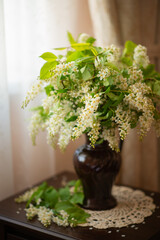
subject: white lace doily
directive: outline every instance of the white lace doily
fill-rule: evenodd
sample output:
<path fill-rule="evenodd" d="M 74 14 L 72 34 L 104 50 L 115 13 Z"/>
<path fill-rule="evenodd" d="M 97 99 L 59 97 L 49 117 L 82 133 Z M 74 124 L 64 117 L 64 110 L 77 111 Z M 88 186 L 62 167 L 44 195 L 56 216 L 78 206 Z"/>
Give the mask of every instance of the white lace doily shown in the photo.
<path fill-rule="evenodd" d="M 113 227 L 121 228 L 131 224 L 136 224 L 144 222 L 144 218 L 150 216 L 153 212 L 156 206 L 155 205 L 152 198 L 148 196 L 145 195 L 145 193 L 139 190 L 134 190 L 128 187 L 120 186 L 114 186 L 113 189 L 112 193 L 115 198 L 116 198 L 118 203 L 116 207 L 110 210 L 101 211 L 97 211 L 85 210 L 87 212 L 92 215 L 88 218 L 88 222 L 82 225 L 81 223 L 81 226 L 88 226 L 100 229 L 105 229 Z"/>

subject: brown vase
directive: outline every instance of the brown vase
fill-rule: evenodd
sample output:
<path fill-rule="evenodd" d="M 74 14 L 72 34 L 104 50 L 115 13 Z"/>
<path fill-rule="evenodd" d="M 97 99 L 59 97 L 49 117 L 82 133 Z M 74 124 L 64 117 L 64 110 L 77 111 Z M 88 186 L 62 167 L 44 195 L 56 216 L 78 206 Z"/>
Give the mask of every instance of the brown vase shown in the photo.
<path fill-rule="evenodd" d="M 74 158 L 74 165 L 77 175 L 81 179 L 83 187 L 85 198 L 84 197 L 83 207 L 88 209 L 97 210 L 103 210 L 110 209 L 116 206 L 117 203 L 115 198 L 113 197 L 111 192 L 114 181 L 117 174 L 120 168 L 121 158 L 120 154 L 112 150 L 109 146 L 107 141 L 105 141 L 101 144 L 96 144 L 94 149 L 89 143 L 88 138 L 86 144 L 80 147 L 75 151 Z"/>

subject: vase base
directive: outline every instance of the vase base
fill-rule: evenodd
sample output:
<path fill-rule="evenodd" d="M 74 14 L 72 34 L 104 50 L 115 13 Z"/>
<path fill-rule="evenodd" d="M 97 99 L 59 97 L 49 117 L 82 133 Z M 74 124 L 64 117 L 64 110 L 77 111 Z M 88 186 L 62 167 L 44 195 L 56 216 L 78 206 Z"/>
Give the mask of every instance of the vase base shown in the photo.
<path fill-rule="evenodd" d="M 116 199 L 112 196 L 110 198 L 102 202 L 103 201 L 98 201 L 98 202 L 93 199 L 88 199 L 87 202 L 86 200 L 82 206 L 83 208 L 91 210 L 108 210 L 113 208 L 116 207 L 117 203 Z"/>

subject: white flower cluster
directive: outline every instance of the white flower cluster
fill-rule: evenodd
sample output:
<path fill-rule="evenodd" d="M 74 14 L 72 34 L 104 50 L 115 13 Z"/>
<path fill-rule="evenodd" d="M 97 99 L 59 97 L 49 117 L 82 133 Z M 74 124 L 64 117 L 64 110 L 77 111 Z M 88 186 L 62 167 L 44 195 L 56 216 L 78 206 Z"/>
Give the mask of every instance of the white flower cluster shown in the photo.
<path fill-rule="evenodd" d="M 85 43 L 86 41 L 90 36 L 87 34 L 85 33 L 84 33 L 80 34 L 80 36 L 78 38 L 78 42 L 81 43 Z"/>
<path fill-rule="evenodd" d="M 33 204 L 31 204 L 28 206 L 30 207 L 25 209 L 26 213 L 27 219 L 32 220 L 34 216 L 35 217 L 38 213 L 38 208 L 34 207 Z"/>
<path fill-rule="evenodd" d="M 61 216 L 60 217 L 56 216 L 53 216 L 52 218 L 53 222 L 60 226 L 62 226 L 66 227 L 70 225 L 71 227 L 72 225 L 73 224 L 69 224 L 68 219 L 69 215 L 63 210 L 61 210 L 60 213 Z"/>
<path fill-rule="evenodd" d="M 147 51 L 146 47 L 145 47 L 141 45 L 137 45 L 137 46 L 134 50 L 134 56 L 133 54 L 134 61 L 134 65 L 139 66 L 143 66 L 144 68 L 147 67 L 148 63 L 149 65 L 149 59 L 147 55 Z"/>
<path fill-rule="evenodd" d="M 131 85 L 129 89 L 130 93 L 127 95 L 125 97 L 124 101 L 128 103 L 134 108 L 138 109 L 139 110 L 146 111 L 151 108 L 152 109 L 154 108 L 149 103 L 149 98 L 144 95 L 151 92 L 150 86 L 149 88 L 146 84 L 142 83 L 138 82 L 140 83 L 136 83 L 133 85 Z"/>
<path fill-rule="evenodd" d="M 45 111 L 47 112 L 54 108 L 54 106 L 57 102 L 58 100 L 56 96 L 53 92 L 50 92 L 51 96 L 49 96 L 44 99 L 43 98 L 43 102 L 42 105 Z"/>
<path fill-rule="evenodd" d="M 27 219 L 31 220 L 34 218 L 32 217 L 38 216 L 38 220 L 46 227 L 49 227 L 47 226 L 51 225 L 52 220 L 54 217 L 53 211 L 50 209 L 43 206 L 38 207 L 40 208 L 35 207 L 31 204 L 30 203 L 29 208 L 27 208 L 25 209 L 26 213 Z"/>
<path fill-rule="evenodd" d="M 89 36 L 82 33 L 78 39 L 78 51 L 71 47 L 67 48 L 64 57 L 58 56 L 49 70 L 45 68 L 45 64 L 42 70 L 46 79 L 38 81 L 27 94 L 26 98 L 21 107 L 25 107 L 45 86 L 47 97 L 44 99 L 40 108 L 31 119 L 30 132 L 33 144 L 39 131 L 47 129 L 47 140 L 50 145 L 54 147 L 58 145 L 63 151 L 71 139 L 76 139 L 81 136 L 84 132 L 88 135 L 91 145 L 94 146 L 98 140 L 107 139 L 112 149 L 118 150 L 118 145 L 119 137 L 124 140 L 131 128 L 139 127 L 140 136 L 143 137 L 149 130 L 155 119 L 155 128 L 158 129 L 158 123 L 159 113 L 157 109 L 159 90 L 156 89 L 159 83 L 158 73 L 150 66 L 146 48 L 140 45 L 137 45 L 130 41 L 126 43 L 122 55 L 119 48 L 113 45 L 105 48 L 99 47 L 95 47 L 90 43 L 86 42 Z M 95 41 L 91 37 L 90 42 Z M 150 71 L 152 71 L 151 78 L 150 77 Z M 147 84 L 154 87 L 148 87 Z M 142 69 L 148 67 L 147 69 Z"/>
<path fill-rule="evenodd" d="M 115 112 L 116 116 L 111 119 L 114 120 L 118 126 L 120 136 L 122 140 L 125 139 L 125 138 L 128 134 L 130 130 L 130 122 L 132 114 L 130 110 L 124 111 L 123 106 L 121 103 L 117 108 Z"/>
<path fill-rule="evenodd" d="M 150 129 L 154 120 L 153 113 L 148 111 L 147 112 L 143 112 L 143 113 L 139 118 L 139 125 L 140 137 L 142 140 L 143 136 L 145 136 Z"/>
<path fill-rule="evenodd" d="M 38 208 L 34 206 L 32 205 L 34 204 L 30 204 L 28 209 L 27 207 L 25 210 L 27 218 L 27 219 L 31 220 L 36 216 L 38 216 L 38 220 L 46 227 L 50 226 L 52 222 L 53 222 L 60 226 L 69 226 L 73 227 L 75 219 L 73 217 L 72 222 L 69 222 L 68 219 L 69 215 L 63 210 L 60 211 L 58 216 L 54 215 L 54 212 L 49 208 L 44 207 L 46 206 L 41 206 Z"/>
<path fill-rule="evenodd" d="M 40 130 L 44 131 L 47 125 L 46 121 L 45 123 L 44 123 L 43 119 L 38 110 L 32 117 L 31 120 L 29 127 L 29 133 L 32 140 L 33 145 L 35 145 L 36 141 L 36 137 Z"/>
<path fill-rule="evenodd" d="M 25 99 L 22 104 L 22 108 L 26 107 L 30 101 L 34 99 L 42 90 L 44 86 L 44 82 L 41 80 L 37 80 L 39 81 L 34 84 L 33 85 L 30 91 L 27 92 Z"/>
<path fill-rule="evenodd" d="M 71 61 L 73 62 L 67 62 L 69 63 L 63 62 L 61 62 L 57 65 L 56 65 L 55 69 L 53 69 L 49 72 L 51 72 L 51 76 L 48 81 L 49 81 L 50 84 L 53 85 L 56 90 L 58 90 L 57 78 L 58 80 L 62 74 L 65 78 L 67 80 L 69 76 L 74 80 L 75 78 L 75 73 L 78 72 L 78 69 L 75 63 L 75 62 Z"/>
<path fill-rule="evenodd" d="M 64 100 L 63 102 L 63 106 L 61 103 L 61 106 L 57 107 L 55 103 L 54 107 L 55 105 L 55 109 L 53 106 L 53 111 L 52 115 L 46 124 L 47 124 L 48 138 L 48 142 L 51 146 L 55 146 L 55 145 L 57 141 L 57 137 L 59 134 L 58 144 L 61 149 L 64 150 L 68 144 L 71 138 L 73 130 L 75 124 L 74 120 L 73 122 L 66 122 L 64 119 L 67 114 L 70 113 L 69 117 L 72 117 L 75 113 L 71 107 L 71 102 L 69 105 L 68 102 Z"/>
<path fill-rule="evenodd" d="M 87 94 L 85 97 L 85 107 L 82 111 L 82 112 L 79 116 L 77 121 L 77 125 L 78 126 L 74 127 L 72 137 L 74 138 L 78 138 L 85 130 L 88 127 L 92 128 L 93 126 L 94 114 L 97 109 L 100 102 L 100 97 L 97 93 L 93 98 L 90 94 Z"/>
<path fill-rule="evenodd" d="M 68 123 L 64 122 L 60 130 L 59 135 L 60 135 L 58 140 L 58 144 L 61 150 L 65 150 L 66 146 L 68 145 L 72 135 L 73 130 L 75 123 L 76 122 L 72 122 Z"/>
<path fill-rule="evenodd" d="M 112 44 L 113 45 L 111 45 L 105 49 L 107 56 L 107 61 L 110 62 L 115 62 L 119 61 L 120 57 L 120 48 L 119 48 Z"/>
<path fill-rule="evenodd" d="M 53 71 L 53 74 L 54 72 L 55 76 L 60 76 L 58 75 L 63 74 L 63 76 L 65 76 L 70 75 L 69 71 L 72 71 L 73 73 L 78 72 L 78 68 L 76 67 L 75 62 L 72 61 L 72 62 L 65 63 L 61 63 L 58 65 L 56 67 Z"/>
<path fill-rule="evenodd" d="M 70 62 L 68 63 L 61 63 L 58 65 L 56 67 L 53 71 L 54 73 L 58 75 L 62 73 L 66 72 L 68 72 L 66 71 L 75 66 L 75 63 L 74 62 Z"/>
<path fill-rule="evenodd" d="M 131 67 L 128 69 L 128 74 L 130 75 L 128 80 L 128 84 L 131 85 L 137 82 L 141 82 L 143 80 L 143 76 L 142 71 L 135 66 Z"/>
<path fill-rule="evenodd" d="M 123 77 L 121 74 L 117 74 L 114 78 L 114 84 L 118 86 L 117 87 L 121 89 L 122 90 L 127 90 L 128 87 L 127 78 Z"/>
<path fill-rule="evenodd" d="M 98 78 L 99 76 L 100 80 L 104 80 L 105 78 L 109 77 L 111 73 L 110 72 L 109 68 L 105 68 L 105 69 L 100 70 L 97 76 Z"/>
<path fill-rule="evenodd" d="M 49 227 L 47 226 L 51 225 L 53 215 L 53 211 L 50 209 L 43 206 L 40 206 L 38 209 L 37 216 L 38 214 L 38 219 L 45 227 Z"/>
<path fill-rule="evenodd" d="M 14 200 L 18 203 L 27 202 L 35 191 L 37 191 L 38 187 L 35 187 L 27 191 L 23 194 L 21 195 L 17 198 Z"/>
<path fill-rule="evenodd" d="M 103 131 L 101 136 L 103 139 L 108 141 L 109 145 L 112 149 L 113 150 L 119 151 L 119 139 L 120 141 L 119 133 L 117 128 L 110 128 L 112 129 L 103 128 Z"/>
<path fill-rule="evenodd" d="M 143 137 L 150 129 L 154 119 L 154 112 L 155 108 L 153 104 L 151 99 L 146 96 L 147 93 L 148 95 L 151 91 L 150 86 L 149 88 L 146 84 L 138 82 L 131 86 L 130 85 L 130 89 L 131 93 L 125 96 L 124 101 L 125 103 L 129 104 L 130 108 L 135 109 L 142 113 L 142 114 L 139 118 L 140 132 L 140 136 Z"/>
<path fill-rule="evenodd" d="M 67 93 L 69 94 L 71 99 L 76 98 L 76 99 L 73 104 L 74 107 L 76 103 L 77 104 L 78 104 L 80 100 L 81 101 L 85 99 L 85 95 L 89 92 L 90 92 L 90 88 L 91 82 L 87 81 L 89 82 L 85 82 L 78 85 L 79 84 L 77 84 L 75 89 L 73 90 L 71 90 Z M 79 113 L 79 108 L 77 110 Z"/>
<path fill-rule="evenodd" d="M 101 129 L 100 124 L 101 123 L 97 120 L 93 122 L 91 131 L 88 133 L 89 139 L 93 147 L 94 147 L 94 146 L 97 141 L 99 137 L 100 127 Z"/>

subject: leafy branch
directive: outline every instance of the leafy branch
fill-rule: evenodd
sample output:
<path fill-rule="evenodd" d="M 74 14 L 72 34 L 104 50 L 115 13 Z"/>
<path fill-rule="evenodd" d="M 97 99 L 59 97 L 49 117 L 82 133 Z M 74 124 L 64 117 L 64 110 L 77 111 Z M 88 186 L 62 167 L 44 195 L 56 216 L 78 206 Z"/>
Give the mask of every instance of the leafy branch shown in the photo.
<path fill-rule="evenodd" d="M 58 218 L 61 220 L 63 220 L 61 213 L 62 210 L 66 212 L 67 214 L 67 218 L 68 224 L 72 226 L 76 226 L 78 224 L 85 223 L 90 215 L 87 213 L 79 206 L 83 204 L 84 196 L 84 194 L 82 188 L 81 182 L 80 180 L 74 181 L 76 180 L 72 180 L 64 187 L 57 189 L 56 190 L 53 186 L 49 186 L 45 181 L 39 187 L 35 189 L 31 196 L 28 194 L 29 198 L 27 199 L 26 208 L 33 208 L 33 207 L 40 211 L 41 207 L 45 207 L 47 211 L 51 210 L 53 212 L 53 216 Z M 23 196 L 19 196 L 15 201 L 19 203 L 24 201 L 23 200 Z M 30 221 L 32 217 L 33 216 L 29 216 Z M 25 192 L 24 197 L 26 194 Z M 26 202 L 26 197 L 25 200 Z"/>

